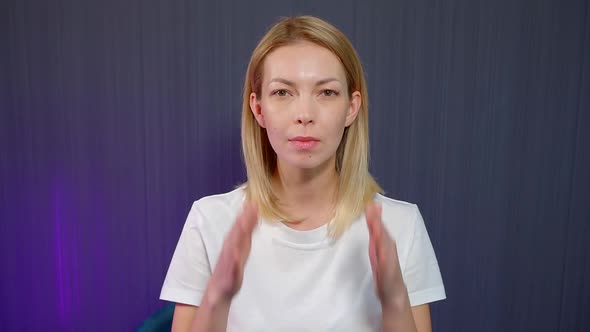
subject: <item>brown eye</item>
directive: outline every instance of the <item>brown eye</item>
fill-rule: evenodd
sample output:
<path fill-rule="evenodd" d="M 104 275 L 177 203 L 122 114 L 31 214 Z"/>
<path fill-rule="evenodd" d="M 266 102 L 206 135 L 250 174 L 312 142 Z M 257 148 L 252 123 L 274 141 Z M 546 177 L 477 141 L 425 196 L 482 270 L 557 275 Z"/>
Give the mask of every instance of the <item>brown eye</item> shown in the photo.
<path fill-rule="evenodd" d="M 322 92 L 323 95 L 328 97 L 333 96 L 335 96 L 339 94 L 336 91 L 327 89 Z"/>

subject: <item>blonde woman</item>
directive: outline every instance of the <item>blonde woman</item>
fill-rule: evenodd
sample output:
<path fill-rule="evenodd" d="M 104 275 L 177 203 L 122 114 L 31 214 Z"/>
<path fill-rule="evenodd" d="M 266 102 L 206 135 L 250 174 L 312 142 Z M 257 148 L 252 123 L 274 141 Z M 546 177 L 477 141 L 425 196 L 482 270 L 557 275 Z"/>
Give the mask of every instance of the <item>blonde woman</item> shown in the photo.
<path fill-rule="evenodd" d="M 368 171 L 368 95 L 362 67 L 354 48 L 341 31 L 319 18 L 302 16 L 283 19 L 270 28 L 253 52 L 246 74 L 242 114 L 242 144 L 248 179 L 244 185 L 228 193 L 202 198 L 194 203 L 185 223 L 162 289 L 161 299 L 176 302 L 172 331 L 431 331 L 429 303 L 446 297 L 436 257 L 417 206 L 387 198 Z"/>

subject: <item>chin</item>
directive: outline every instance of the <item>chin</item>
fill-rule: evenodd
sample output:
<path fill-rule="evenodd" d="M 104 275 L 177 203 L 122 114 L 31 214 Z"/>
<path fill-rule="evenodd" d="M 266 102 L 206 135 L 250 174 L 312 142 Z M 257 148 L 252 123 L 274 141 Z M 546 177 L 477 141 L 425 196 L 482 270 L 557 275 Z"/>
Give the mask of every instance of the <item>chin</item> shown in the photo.
<path fill-rule="evenodd" d="M 330 158 L 318 158 L 319 156 L 307 154 L 299 156 L 295 158 L 283 159 L 283 162 L 291 167 L 301 169 L 311 170 L 326 165 L 330 160 Z"/>

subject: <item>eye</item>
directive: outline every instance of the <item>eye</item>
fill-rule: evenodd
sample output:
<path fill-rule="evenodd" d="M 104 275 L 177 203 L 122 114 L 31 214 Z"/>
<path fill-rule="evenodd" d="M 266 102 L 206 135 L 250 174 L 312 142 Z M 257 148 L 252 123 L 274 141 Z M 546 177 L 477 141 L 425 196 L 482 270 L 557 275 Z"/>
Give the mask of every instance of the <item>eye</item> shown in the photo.
<path fill-rule="evenodd" d="M 288 91 L 284 89 L 278 89 L 273 91 L 272 91 L 271 95 L 275 95 L 280 97 L 284 97 L 288 95 Z"/>
<path fill-rule="evenodd" d="M 337 96 L 338 94 L 339 93 L 333 90 L 327 89 L 322 91 L 322 95 L 328 97 L 333 96 Z"/>

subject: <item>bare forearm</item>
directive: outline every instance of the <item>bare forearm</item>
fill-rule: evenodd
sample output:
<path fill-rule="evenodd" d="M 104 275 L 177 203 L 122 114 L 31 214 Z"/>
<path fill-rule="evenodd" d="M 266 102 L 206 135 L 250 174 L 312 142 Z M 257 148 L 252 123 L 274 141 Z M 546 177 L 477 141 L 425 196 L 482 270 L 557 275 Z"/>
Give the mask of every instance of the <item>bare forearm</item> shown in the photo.
<path fill-rule="evenodd" d="M 213 296 L 205 294 L 202 305 L 199 308 L 192 324 L 191 331 L 194 332 L 226 332 L 228 315 L 231 302 L 219 300 Z"/>
<path fill-rule="evenodd" d="M 417 331 L 407 293 L 392 301 L 382 308 L 382 332 L 415 332 Z"/>

